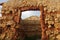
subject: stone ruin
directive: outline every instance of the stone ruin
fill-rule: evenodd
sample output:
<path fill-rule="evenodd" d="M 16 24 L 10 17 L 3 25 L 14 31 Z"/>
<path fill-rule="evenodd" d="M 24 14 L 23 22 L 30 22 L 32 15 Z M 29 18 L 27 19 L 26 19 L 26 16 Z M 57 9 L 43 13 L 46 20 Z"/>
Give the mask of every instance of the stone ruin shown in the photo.
<path fill-rule="evenodd" d="M 21 27 L 20 23 L 21 21 L 21 13 L 22 11 L 31 10 L 40 10 L 41 12 L 40 21 L 42 32 L 42 36 L 41 40 L 60 40 L 60 0 L 8 0 L 7 2 L 0 4 L 1 6 L 2 4 L 2 8 L 1 12 L 2 10 L 1 14 L 2 12 L 2 17 L 0 17 L 0 40 L 18 40 L 18 37 L 23 38 L 20 40 L 24 40 L 25 35 L 23 31 L 22 33 L 19 32 L 24 30 L 19 30 Z"/>

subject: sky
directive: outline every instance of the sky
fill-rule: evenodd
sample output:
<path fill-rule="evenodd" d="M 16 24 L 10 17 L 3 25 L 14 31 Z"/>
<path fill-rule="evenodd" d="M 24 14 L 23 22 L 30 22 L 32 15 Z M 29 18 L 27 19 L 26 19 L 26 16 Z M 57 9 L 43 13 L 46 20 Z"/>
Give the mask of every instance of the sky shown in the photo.
<path fill-rule="evenodd" d="M 7 2 L 7 0 L 0 0 L 0 3 Z M 1 5 L 0 7 L 0 17 L 2 17 L 1 11 L 2 7 Z"/>
<path fill-rule="evenodd" d="M 26 11 L 22 12 L 22 14 L 21 18 L 24 19 L 31 16 L 38 16 L 39 18 L 40 14 L 40 11 L 35 11 L 37 10 L 33 11 L 32 10 L 30 11 Z"/>
<path fill-rule="evenodd" d="M 23 12 L 22 13 L 22 14 L 21 18 L 24 19 L 31 16 L 40 16 L 40 11 L 25 11 Z M 0 0 L 0 3 L 7 2 L 9 0 Z M 0 6 L 0 18 L 2 16 L 1 12 L 2 6 Z"/>
<path fill-rule="evenodd" d="M 5 2 L 7 2 L 7 0 L 0 0 L 0 3 Z"/>

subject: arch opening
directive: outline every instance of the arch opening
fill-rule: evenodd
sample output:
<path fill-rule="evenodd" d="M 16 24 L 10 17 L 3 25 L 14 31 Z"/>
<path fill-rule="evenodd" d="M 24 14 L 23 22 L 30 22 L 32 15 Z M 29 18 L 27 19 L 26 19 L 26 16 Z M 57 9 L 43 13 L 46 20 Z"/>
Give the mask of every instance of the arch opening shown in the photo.
<path fill-rule="evenodd" d="M 29 39 L 33 40 L 37 40 L 40 39 L 41 40 L 41 33 L 42 31 L 41 32 L 40 20 L 40 14 L 41 16 L 40 10 L 28 10 L 26 11 L 22 11 L 21 14 L 21 22 L 20 22 L 23 29 L 25 33 L 25 39 L 23 40 L 29 40 Z M 36 39 L 35 38 L 36 36 Z"/>

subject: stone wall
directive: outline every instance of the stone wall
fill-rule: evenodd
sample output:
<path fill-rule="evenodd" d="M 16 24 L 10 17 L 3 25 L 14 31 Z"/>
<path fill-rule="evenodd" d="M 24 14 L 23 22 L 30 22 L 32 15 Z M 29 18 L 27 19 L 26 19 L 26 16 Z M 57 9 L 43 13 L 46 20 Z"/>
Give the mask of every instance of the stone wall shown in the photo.
<path fill-rule="evenodd" d="M 39 9 L 41 11 L 41 16 L 40 17 L 41 17 L 41 20 L 40 21 L 41 21 L 41 29 L 42 29 L 42 40 L 45 40 L 45 39 L 48 40 L 48 36 L 47 36 L 48 34 L 46 33 L 47 29 L 49 31 L 49 28 L 51 30 L 54 29 L 54 32 L 55 30 L 58 29 L 60 32 L 59 23 L 58 23 L 59 21 L 56 20 L 59 19 L 60 20 L 59 17 L 60 14 L 59 13 L 60 13 L 60 0 L 14 0 L 12 1 L 12 0 L 9 0 L 8 2 L 4 3 L 2 5 L 4 7 L 2 8 L 2 18 L 0 19 L 0 26 L 1 27 L 0 30 L 3 30 L 3 31 L 1 31 L 1 35 L 3 35 L 3 36 L 1 36 L 1 40 L 12 40 L 12 38 L 13 38 L 13 40 L 16 40 L 17 37 L 18 37 L 19 34 L 22 39 L 23 40 L 24 37 L 25 36 L 24 32 L 23 33 L 19 33 L 19 31 L 18 31 L 21 26 L 21 25 L 19 25 L 19 22 L 21 21 L 21 11 L 30 10 L 31 9 L 35 10 L 35 9 Z M 48 13 L 48 15 L 47 16 L 49 16 L 48 19 L 50 21 L 46 22 L 46 25 L 45 25 L 45 16 Z M 58 13 L 57 15 L 58 15 L 58 18 L 57 17 L 55 17 L 55 13 Z M 54 16 L 51 16 L 51 14 L 54 14 Z M 51 29 L 51 25 L 53 26 L 52 29 Z M 56 25 L 58 26 L 56 27 Z M 11 34 L 10 36 L 9 34 Z M 11 37 L 13 35 L 13 37 Z M 53 12 L 51 13 L 51 12 Z M 47 21 L 47 19 L 46 20 Z M 56 23 L 56 22 L 58 22 Z M 55 29 L 55 28 L 57 28 Z M 8 35 L 6 36 L 6 35 Z M 18 5 L 17 5 L 18 4 Z M 51 16 L 51 17 L 50 16 Z M 49 19 L 50 19 L 50 20 Z M 50 25 L 51 24 L 51 25 Z M 53 24 L 53 25 L 52 24 Z M 23 31 L 23 30 L 22 30 Z M 46 34 L 47 34 L 47 35 Z M 60 34 L 59 35 L 60 35 Z M 14 37 L 14 38 L 13 37 Z"/>
<path fill-rule="evenodd" d="M 60 19 L 59 21 L 60 17 L 60 14 L 54 14 L 50 13 L 52 14 L 46 14 L 46 17 L 45 22 L 48 28 L 48 30 L 46 32 L 49 37 L 50 40 L 60 40 L 59 36 L 57 35 L 60 35 L 60 26 L 59 28 L 60 24 Z"/>

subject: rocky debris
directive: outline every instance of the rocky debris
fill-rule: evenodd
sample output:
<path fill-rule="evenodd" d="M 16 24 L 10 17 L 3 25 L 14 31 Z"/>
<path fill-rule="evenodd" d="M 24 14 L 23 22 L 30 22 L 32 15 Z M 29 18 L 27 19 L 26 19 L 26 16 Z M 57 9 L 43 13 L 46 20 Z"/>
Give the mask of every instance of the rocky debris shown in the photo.
<path fill-rule="evenodd" d="M 12 38 L 15 34 L 16 29 L 14 28 L 16 24 L 15 23 L 12 19 L 11 21 L 12 18 L 11 17 L 3 16 L 4 17 L 0 17 L 0 40 L 11 40 Z"/>
<path fill-rule="evenodd" d="M 47 35 L 49 35 L 49 39 L 52 40 L 60 40 L 60 36 L 59 38 L 60 32 L 59 34 L 60 31 L 57 29 L 60 28 L 60 24 L 59 20 L 60 18 L 59 19 L 60 15 L 59 17 L 60 14 L 56 14 L 54 17 L 54 18 L 51 18 L 52 16 L 50 13 L 48 17 L 48 13 L 47 16 L 45 19 L 45 23 L 49 24 L 46 26 L 48 26 L 48 30 L 46 32 Z M 51 19 L 55 19 L 53 20 Z M 52 26 L 52 24 L 53 24 L 53 25 Z"/>
<path fill-rule="evenodd" d="M 55 29 L 53 30 L 49 29 L 51 30 L 47 30 L 46 32 L 49 37 L 49 40 L 56 40 L 54 39 L 59 40 L 60 40 L 59 34 L 60 35 L 59 31 Z"/>
<path fill-rule="evenodd" d="M 15 8 L 27 6 L 38 6 L 36 7 L 43 5 L 44 6 L 48 6 L 46 7 L 48 11 L 49 12 L 54 11 L 52 12 L 59 10 L 60 10 L 60 5 L 59 7 L 60 3 L 59 4 L 60 0 L 12 0 L 14 1 L 10 0 L 8 1 L 5 3 L 3 5 L 4 8 L 8 8 L 12 7 Z M 17 4 L 18 4 L 18 5 L 17 6 Z"/>

